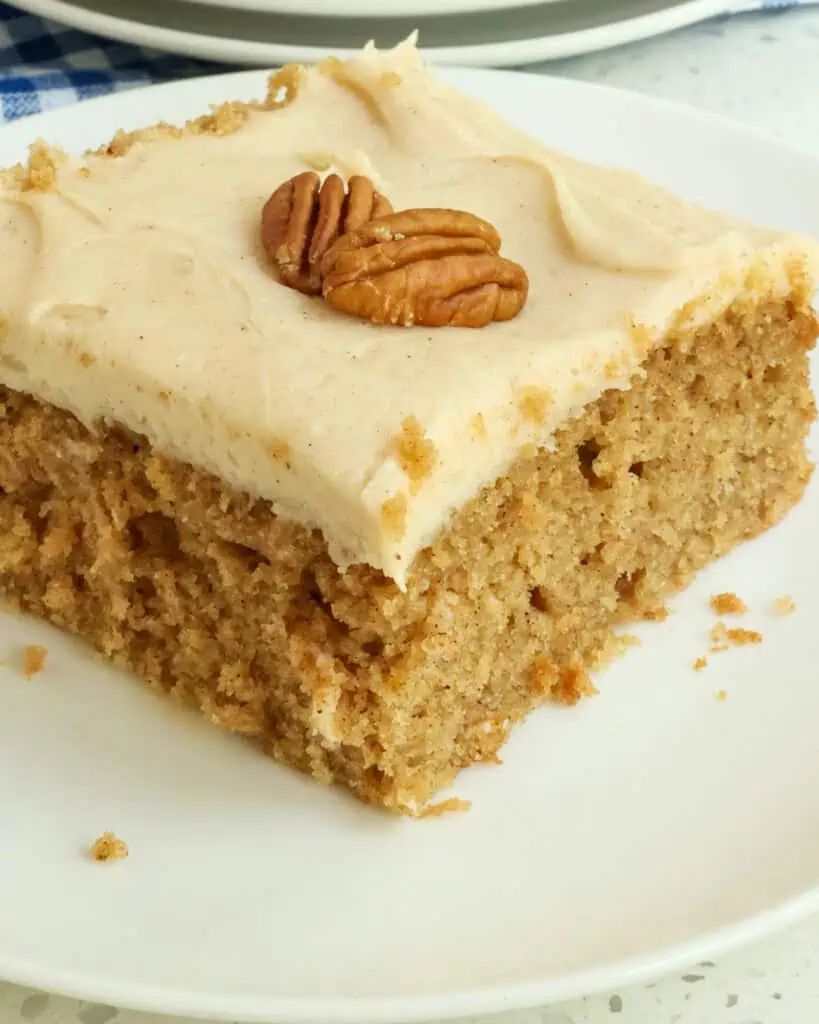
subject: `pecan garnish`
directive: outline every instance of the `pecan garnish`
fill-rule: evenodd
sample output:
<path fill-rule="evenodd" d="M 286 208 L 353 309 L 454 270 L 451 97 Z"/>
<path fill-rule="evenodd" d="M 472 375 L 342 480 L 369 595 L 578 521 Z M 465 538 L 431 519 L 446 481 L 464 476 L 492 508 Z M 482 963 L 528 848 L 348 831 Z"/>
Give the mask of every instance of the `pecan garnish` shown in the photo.
<path fill-rule="evenodd" d="M 348 188 L 337 174 L 330 174 L 322 184 L 317 172 L 306 171 L 288 180 L 273 192 L 263 208 L 261 222 L 262 244 L 276 266 L 283 283 L 306 294 L 316 295 L 321 293 L 321 260 L 339 236 L 356 229 L 370 220 L 393 212 L 387 199 L 376 191 L 371 181 L 365 176 L 355 175 L 350 178 Z"/>
<path fill-rule="evenodd" d="M 369 320 L 376 324 L 472 327 L 482 327 L 494 320 L 510 320 L 521 311 L 528 293 L 528 277 L 521 266 L 499 255 L 501 239 L 492 225 L 471 213 L 442 209 L 415 209 L 376 218 L 339 238 L 324 257 L 321 269 L 324 299 L 335 309 Z"/>

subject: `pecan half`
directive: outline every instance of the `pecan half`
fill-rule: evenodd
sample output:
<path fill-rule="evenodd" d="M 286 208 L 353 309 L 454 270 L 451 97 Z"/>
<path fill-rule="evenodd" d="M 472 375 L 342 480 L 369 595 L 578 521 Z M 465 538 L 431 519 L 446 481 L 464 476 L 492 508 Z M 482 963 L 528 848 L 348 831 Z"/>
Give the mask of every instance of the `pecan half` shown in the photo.
<path fill-rule="evenodd" d="M 306 294 L 321 294 L 321 260 L 339 236 L 359 227 L 371 219 L 391 213 L 392 207 L 386 198 L 378 193 L 367 176 L 351 176 L 347 190 L 342 179 L 336 174 L 329 175 L 322 184 L 316 171 L 306 171 L 286 181 L 273 192 L 263 208 L 261 220 L 261 234 L 262 244 L 277 268 L 283 283 Z"/>
<path fill-rule="evenodd" d="M 473 327 L 482 327 L 495 320 L 510 320 L 521 311 L 528 295 L 528 278 L 523 268 L 499 255 L 501 239 L 491 224 L 467 212 L 439 209 L 415 209 L 380 217 L 340 237 L 328 251 L 322 262 L 323 292 L 326 302 L 335 309 L 370 320 L 376 324 Z"/>

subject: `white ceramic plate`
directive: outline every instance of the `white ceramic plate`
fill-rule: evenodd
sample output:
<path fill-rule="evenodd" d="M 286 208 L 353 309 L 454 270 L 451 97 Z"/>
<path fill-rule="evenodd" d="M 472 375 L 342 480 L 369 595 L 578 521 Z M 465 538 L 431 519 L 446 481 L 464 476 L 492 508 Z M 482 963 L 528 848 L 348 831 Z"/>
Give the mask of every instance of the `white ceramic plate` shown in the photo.
<path fill-rule="evenodd" d="M 515 732 L 498 767 L 476 767 L 463 773 L 454 792 L 474 802 L 470 813 L 416 822 L 392 819 L 294 775 L 106 666 L 44 626 L 0 616 L 0 845 L 0 977 L 113 1004 L 237 1020 L 332 1022 L 425 1019 L 524 1006 L 616 986 L 716 954 L 819 908 L 819 741 L 819 542 L 819 485 L 784 524 L 706 572 L 675 605 L 667 623 L 640 628 L 643 643 L 599 678 L 600 695 L 573 709 L 544 708 Z M 575 155 L 637 168 L 692 197 L 759 220 L 819 235 L 818 162 L 723 121 L 644 97 L 563 80 L 503 73 L 452 70 L 445 77 L 494 104 L 520 126 Z M 20 122 L 0 130 L 0 165 L 21 157 L 26 143 L 43 135 L 75 151 L 102 141 L 119 128 L 190 117 L 215 100 L 261 94 L 263 75 L 247 73 L 136 91 Z M 764 631 L 764 644 L 713 656 L 706 671 L 693 673 L 692 663 L 707 647 L 709 593 L 736 590 L 754 609 L 744 624 Z M 98 866 L 84 856 L 91 839 L 111 828 L 127 840 L 132 854 L 126 862 Z M 50 650 L 46 672 L 26 683 L 14 667 L 15 649 L 42 641 Z M 797 614 L 776 619 L 770 606 L 783 593 L 796 598 Z"/>
<path fill-rule="evenodd" d="M 667 32 L 726 11 L 732 5 L 748 5 L 762 0 L 619 0 L 613 10 L 608 0 L 552 0 L 505 11 L 447 15 L 433 18 L 411 17 L 347 18 L 279 15 L 171 0 L 72 0 L 14 0 L 15 7 L 97 35 L 211 60 L 266 66 L 293 61 L 314 62 L 331 53 L 344 57 L 352 54 L 373 37 L 380 46 L 392 45 L 421 25 L 421 44 L 428 59 L 439 64 L 513 66 L 594 51 Z"/>

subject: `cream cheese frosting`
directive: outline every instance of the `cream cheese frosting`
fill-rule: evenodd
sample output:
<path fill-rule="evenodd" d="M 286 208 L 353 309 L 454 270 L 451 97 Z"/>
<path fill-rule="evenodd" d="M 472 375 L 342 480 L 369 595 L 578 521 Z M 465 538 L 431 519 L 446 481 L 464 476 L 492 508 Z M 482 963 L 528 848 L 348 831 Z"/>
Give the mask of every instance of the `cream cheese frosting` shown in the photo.
<path fill-rule="evenodd" d="M 65 162 L 48 191 L 23 191 L 7 181 L 0 192 L 0 381 L 72 411 L 87 425 L 113 420 L 147 436 L 158 449 L 216 474 L 235 487 L 271 501 L 278 514 L 320 529 L 337 564 L 369 563 L 403 586 L 415 556 L 455 510 L 501 474 L 526 445 L 548 446 L 557 427 L 610 387 L 628 387 L 647 351 L 693 298 L 703 299 L 690 316 L 711 316 L 744 289 L 750 267 L 762 268 L 784 291 L 789 267 L 811 251 L 810 243 L 703 209 L 623 171 L 586 165 L 546 148 L 510 126 L 488 107 L 436 80 L 410 43 L 385 53 L 369 47 L 356 59 L 303 72 L 293 101 L 279 108 L 254 110 L 231 135 L 192 134 L 136 142 L 122 157 L 90 156 Z M 308 168 L 367 174 L 397 209 L 434 206 L 468 210 L 495 224 L 503 240 L 502 254 L 525 267 L 531 283 L 528 304 L 516 319 L 477 330 L 378 327 L 357 321 L 278 283 L 258 240 L 261 205 L 282 181 Z M 427 468 L 420 476 L 406 457 L 406 442 L 422 446 Z"/>

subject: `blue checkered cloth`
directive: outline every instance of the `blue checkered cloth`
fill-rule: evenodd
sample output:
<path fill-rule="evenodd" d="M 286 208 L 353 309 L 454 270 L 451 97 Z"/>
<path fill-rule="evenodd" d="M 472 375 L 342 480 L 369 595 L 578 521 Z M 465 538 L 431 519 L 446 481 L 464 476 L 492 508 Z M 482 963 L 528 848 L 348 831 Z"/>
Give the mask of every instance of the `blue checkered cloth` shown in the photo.
<path fill-rule="evenodd" d="M 0 2 L 0 122 L 53 109 L 84 99 L 109 94 L 142 85 L 225 70 L 224 66 L 149 50 L 97 37 L 26 14 Z"/>

